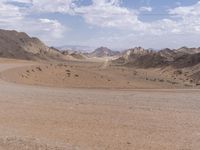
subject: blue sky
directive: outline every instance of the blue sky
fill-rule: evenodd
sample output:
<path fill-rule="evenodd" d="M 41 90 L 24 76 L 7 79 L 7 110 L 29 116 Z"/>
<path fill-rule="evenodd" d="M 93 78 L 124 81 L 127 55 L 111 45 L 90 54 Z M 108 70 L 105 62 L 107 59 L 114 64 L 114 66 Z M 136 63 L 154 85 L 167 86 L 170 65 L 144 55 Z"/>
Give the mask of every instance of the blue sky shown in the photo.
<path fill-rule="evenodd" d="M 85 45 L 94 47 L 105 46 L 115 49 L 124 49 L 137 46 L 141 46 L 147 48 L 153 48 L 158 49 L 167 47 L 172 48 L 177 48 L 182 46 L 195 47 L 200 47 L 200 2 L 197 0 L 53 0 L 0 0 L 0 28 L 7 29 L 13 29 L 25 32 L 32 36 L 38 37 L 43 41 L 50 46 L 73 45 Z"/>

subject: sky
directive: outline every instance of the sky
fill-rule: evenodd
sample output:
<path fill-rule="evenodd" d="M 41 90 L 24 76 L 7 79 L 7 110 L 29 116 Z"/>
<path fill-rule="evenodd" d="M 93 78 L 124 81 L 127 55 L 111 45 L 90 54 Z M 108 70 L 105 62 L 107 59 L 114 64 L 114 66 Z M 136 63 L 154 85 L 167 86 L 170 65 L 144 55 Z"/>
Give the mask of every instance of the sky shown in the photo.
<path fill-rule="evenodd" d="M 200 47 L 200 1 L 196 0 L 0 0 L 0 28 L 2 29 L 15 30 L 28 33 L 30 36 L 40 38 L 45 43 L 50 46 L 75 45 L 81 45 L 94 47 L 105 46 L 114 49 L 124 49 L 139 46 L 146 48 L 160 49 L 163 48 L 178 48 L 183 46 L 194 47 Z"/>

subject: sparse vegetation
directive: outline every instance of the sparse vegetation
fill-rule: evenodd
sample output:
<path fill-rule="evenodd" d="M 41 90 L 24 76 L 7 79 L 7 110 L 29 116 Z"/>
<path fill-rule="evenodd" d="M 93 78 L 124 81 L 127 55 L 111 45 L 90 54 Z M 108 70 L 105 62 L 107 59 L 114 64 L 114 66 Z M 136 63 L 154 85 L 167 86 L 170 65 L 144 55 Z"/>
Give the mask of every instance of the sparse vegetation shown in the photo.
<path fill-rule="evenodd" d="M 64 70 L 67 72 L 72 72 L 69 70 Z"/>
<path fill-rule="evenodd" d="M 163 79 L 159 79 L 159 82 L 164 82 L 164 80 Z"/>
<path fill-rule="evenodd" d="M 183 74 L 182 70 L 177 70 L 173 73 L 176 75 L 182 75 Z"/>
<path fill-rule="evenodd" d="M 76 77 L 79 77 L 79 75 L 77 74 L 73 75 Z"/>
<path fill-rule="evenodd" d="M 41 67 L 37 67 L 35 68 L 39 71 L 42 71 Z"/>
<path fill-rule="evenodd" d="M 72 76 L 71 75 L 71 73 L 67 73 L 68 77 Z"/>

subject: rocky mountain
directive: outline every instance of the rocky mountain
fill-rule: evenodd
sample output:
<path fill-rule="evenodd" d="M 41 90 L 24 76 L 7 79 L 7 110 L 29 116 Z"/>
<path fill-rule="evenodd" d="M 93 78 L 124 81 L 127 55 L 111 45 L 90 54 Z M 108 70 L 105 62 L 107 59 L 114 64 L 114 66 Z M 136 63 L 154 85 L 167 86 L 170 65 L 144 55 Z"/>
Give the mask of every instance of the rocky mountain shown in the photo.
<path fill-rule="evenodd" d="M 164 49 L 163 49 L 159 51 L 158 50 L 158 54 L 162 57 L 166 58 L 166 60 L 170 62 L 174 61 L 178 54 L 178 53 L 173 50 L 172 50 L 168 48 Z"/>
<path fill-rule="evenodd" d="M 186 48 L 176 49 L 178 50 L 164 49 L 159 51 L 155 51 L 147 49 L 144 49 L 140 47 L 136 47 L 136 48 L 125 50 L 122 54 L 122 56 L 117 59 L 113 61 L 113 64 L 122 65 L 132 66 L 145 68 L 154 67 L 173 66 L 173 67 L 180 68 L 186 67 L 193 66 L 199 63 L 200 63 L 200 52 L 196 49 L 192 48 L 192 49 Z"/>
<path fill-rule="evenodd" d="M 146 50 L 140 47 L 136 47 L 136 48 L 124 51 L 123 55 L 117 59 L 112 61 L 111 64 L 119 66 L 124 66 L 137 68 L 144 69 L 155 69 L 160 71 L 160 75 L 165 75 L 171 79 L 166 81 L 173 84 L 175 84 L 180 81 L 179 80 L 185 84 L 187 86 L 199 86 L 200 84 L 200 53 L 197 48 L 188 49 L 190 48 L 173 49 L 175 50 L 167 49 L 163 49 L 159 51 Z M 163 81 L 165 80 L 161 80 L 159 81 Z"/>
<path fill-rule="evenodd" d="M 106 47 L 101 47 L 96 49 L 93 51 L 94 52 L 87 54 L 91 57 L 105 57 L 116 56 L 120 54 L 121 53 L 117 51 L 113 51 L 109 49 Z"/>
<path fill-rule="evenodd" d="M 200 64 L 200 53 L 196 53 L 194 54 L 186 54 L 179 57 L 176 57 L 174 61 L 172 63 L 173 66 L 177 68 L 191 67 L 196 65 L 199 64 Z"/>
<path fill-rule="evenodd" d="M 180 48 L 176 50 L 174 50 L 178 53 L 191 54 L 193 54 L 200 53 L 200 48 L 190 48 L 186 47 L 182 47 Z"/>
<path fill-rule="evenodd" d="M 127 62 L 131 61 L 135 61 L 138 57 L 143 56 L 154 52 L 151 50 L 145 50 L 144 48 L 140 47 L 134 47 L 136 48 L 126 50 L 123 52 L 122 53 L 122 57 L 124 57 L 126 61 L 129 61 Z"/>
<path fill-rule="evenodd" d="M 47 46 L 37 38 L 31 37 L 29 37 L 26 33 L 22 32 L 13 31 L 5 30 L 0 30 L 0 57 L 10 58 L 21 59 L 33 60 L 40 59 L 46 59 L 44 60 L 53 59 L 64 59 L 63 55 L 55 48 L 50 48 Z"/>
<path fill-rule="evenodd" d="M 125 50 L 122 54 L 122 56 L 112 62 L 115 64 L 121 64 L 129 66 L 133 66 L 132 65 L 139 67 L 154 67 L 158 65 L 162 65 L 166 60 L 165 58 L 155 51 L 146 49 L 140 47 L 136 47 L 131 49 Z"/>

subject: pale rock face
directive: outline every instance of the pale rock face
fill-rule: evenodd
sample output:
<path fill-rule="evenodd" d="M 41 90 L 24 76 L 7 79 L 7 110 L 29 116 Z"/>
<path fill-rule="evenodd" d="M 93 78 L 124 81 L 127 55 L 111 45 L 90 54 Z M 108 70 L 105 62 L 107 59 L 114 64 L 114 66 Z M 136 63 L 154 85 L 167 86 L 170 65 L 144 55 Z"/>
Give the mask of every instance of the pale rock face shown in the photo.
<path fill-rule="evenodd" d="M 122 57 L 124 57 L 127 61 L 131 59 L 132 59 L 133 56 L 141 55 L 139 56 L 144 55 L 149 54 L 154 52 L 151 50 L 145 50 L 144 48 L 140 47 L 134 47 L 136 48 L 126 50 L 123 54 Z"/>

